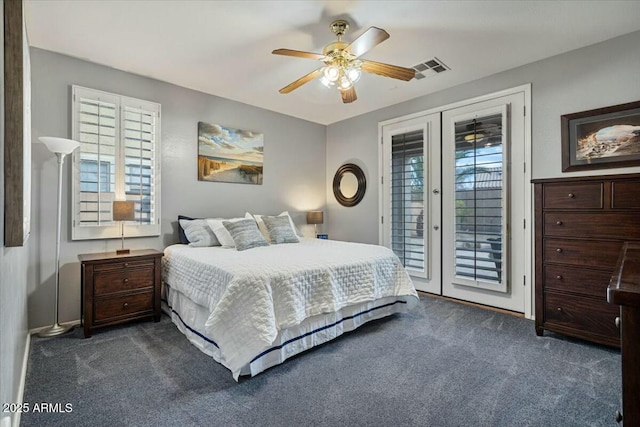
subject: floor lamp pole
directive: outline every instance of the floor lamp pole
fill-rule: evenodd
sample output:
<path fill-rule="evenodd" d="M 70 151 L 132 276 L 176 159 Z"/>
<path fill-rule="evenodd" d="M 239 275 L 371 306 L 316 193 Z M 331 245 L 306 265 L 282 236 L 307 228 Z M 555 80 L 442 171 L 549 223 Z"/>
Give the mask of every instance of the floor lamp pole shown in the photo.
<path fill-rule="evenodd" d="M 59 283 L 60 246 L 61 222 L 62 187 L 62 180 L 63 166 L 65 154 L 63 153 L 56 153 L 58 161 L 58 183 L 57 206 L 57 219 L 56 242 L 56 253 L 55 276 L 55 321 L 54 325 L 40 332 L 38 336 L 45 337 L 49 337 L 62 334 L 70 330 L 73 326 L 62 326 L 58 324 L 59 314 Z"/>

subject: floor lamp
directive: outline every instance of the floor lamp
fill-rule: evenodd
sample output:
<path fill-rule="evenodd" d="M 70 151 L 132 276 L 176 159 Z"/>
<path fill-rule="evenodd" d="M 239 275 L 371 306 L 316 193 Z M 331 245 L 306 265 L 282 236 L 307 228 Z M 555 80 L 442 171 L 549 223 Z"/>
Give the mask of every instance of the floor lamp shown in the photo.
<path fill-rule="evenodd" d="M 55 323 L 50 327 L 38 333 L 40 337 L 49 337 L 62 334 L 70 330 L 72 326 L 62 326 L 58 324 L 59 310 L 59 275 L 60 253 L 61 208 L 62 202 L 62 182 L 63 164 L 65 155 L 72 153 L 80 145 L 77 141 L 62 138 L 52 137 L 39 137 L 38 139 L 52 152 L 56 154 L 58 162 L 58 183 L 57 206 L 56 254 L 55 273 Z"/>

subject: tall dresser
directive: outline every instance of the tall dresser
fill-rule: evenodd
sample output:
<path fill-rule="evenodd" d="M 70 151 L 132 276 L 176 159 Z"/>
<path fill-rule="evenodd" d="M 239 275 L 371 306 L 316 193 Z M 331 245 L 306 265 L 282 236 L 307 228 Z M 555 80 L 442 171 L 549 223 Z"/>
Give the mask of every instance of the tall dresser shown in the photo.
<path fill-rule="evenodd" d="M 536 333 L 541 336 L 545 330 L 564 334 L 598 343 L 618 347 L 620 343 L 620 336 L 614 320 L 619 316 L 619 308 L 607 302 L 607 287 L 615 268 L 619 253 L 625 241 L 640 241 L 640 174 L 626 174 L 588 177 L 533 180 L 535 199 L 535 296 Z"/>

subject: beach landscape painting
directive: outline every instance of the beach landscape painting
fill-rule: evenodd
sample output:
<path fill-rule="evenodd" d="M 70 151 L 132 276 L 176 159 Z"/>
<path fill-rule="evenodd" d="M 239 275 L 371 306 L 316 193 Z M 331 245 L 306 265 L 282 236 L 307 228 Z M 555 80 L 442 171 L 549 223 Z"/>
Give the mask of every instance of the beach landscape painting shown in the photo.
<path fill-rule="evenodd" d="M 562 116 L 562 157 L 563 172 L 578 170 L 636 166 L 640 165 L 640 102 L 634 102 L 625 104 L 577 113 Z"/>
<path fill-rule="evenodd" d="M 216 124 L 198 122 L 198 180 L 202 181 L 236 183 L 255 184 L 261 185 L 263 181 L 263 159 L 264 145 L 263 134 L 251 131 L 229 128 Z"/>

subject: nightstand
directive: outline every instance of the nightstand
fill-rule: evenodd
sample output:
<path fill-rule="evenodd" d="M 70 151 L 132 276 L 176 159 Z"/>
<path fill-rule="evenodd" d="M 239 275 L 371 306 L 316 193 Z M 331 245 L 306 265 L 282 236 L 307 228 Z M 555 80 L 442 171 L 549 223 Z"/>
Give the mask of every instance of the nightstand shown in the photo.
<path fill-rule="evenodd" d="M 164 253 L 154 250 L 132 250 L 127 254 L 117 254 L 113 252 L 86 254 L 77 255 L 81 265 L 82 316 L 84 327 L 84 334 L 85 338 L 91 337 L 93 329 L 147 318 L 159 322 L 161 315 L 160 301 L 161 285 L 161 260 Z"/>

